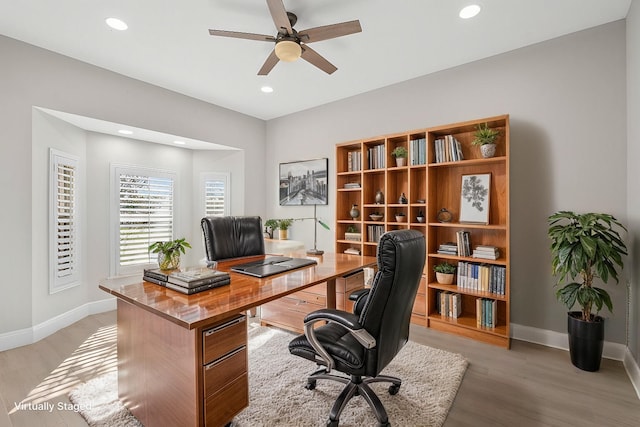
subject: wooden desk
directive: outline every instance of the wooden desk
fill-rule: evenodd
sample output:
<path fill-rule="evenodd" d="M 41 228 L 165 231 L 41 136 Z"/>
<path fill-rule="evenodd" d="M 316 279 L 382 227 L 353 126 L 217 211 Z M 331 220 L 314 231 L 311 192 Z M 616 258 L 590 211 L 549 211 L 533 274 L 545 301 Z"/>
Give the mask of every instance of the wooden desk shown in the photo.
<path fill-rule="evenodd" d="M 146 427 L 175 425 L 216 427 L 224 425 L 248 405 L 247 351 L 246 322 L 244 314 L 247 310 L 284 296 L 321 283 L 327 284 L 327 307 L 335 307 L 336 279 L 368 266 L 375 265 L 376 258 L 327 253 L 318 258 L 318 265 L 262 279 L 231 272 L 231 284 L 195 295 L 187 295 L 132 277 L 104 280 L 99 283 L 99 288 L 117 297 L 118 390 L 120 399 Z M 254 257 L 219 264 L 218 269 L 228 271 L 232 265 L 261 258 Z"/>

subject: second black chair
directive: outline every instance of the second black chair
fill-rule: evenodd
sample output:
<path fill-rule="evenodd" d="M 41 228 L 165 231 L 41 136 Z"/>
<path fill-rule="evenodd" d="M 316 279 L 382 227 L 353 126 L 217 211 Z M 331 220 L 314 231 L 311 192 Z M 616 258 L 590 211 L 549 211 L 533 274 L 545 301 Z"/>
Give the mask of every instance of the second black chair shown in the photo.
<path fill-rule="evenodd" d="M 394 358 L 408 341 L 411 313 L 425 263 L 425 240 L 423 234 L 415 230 L 394 230 L 383 235 L 378 245 L 377 259 L 378 269 L 370 289 L 361 292 L 354 306 L 354 313 L 331 309 L 321 309 L 308 314 L 305 319 L 305 334 L 297 337 L 290 342 L 289 351 L 293 354 L 310 360 L 323 367 L 308 377 L 306 388 L 315 389 L 317 379 L 329 379 L 346 384 L 330 411 L 328 426 L 338 426 L 340 414 L 353 396 L 360 395 L 369 403 L 381 427 L 390 425 L 387 413 L 381 401 L 368 384 L 375 382 L 390 382 L 389 394 L 396 395 L 402 382 L 399 378 L 379 374 Z M 330 374 L 334 369 L 350 376 Z M 327 324 L 313 328 L 317 322 L 327 322 Z"/>

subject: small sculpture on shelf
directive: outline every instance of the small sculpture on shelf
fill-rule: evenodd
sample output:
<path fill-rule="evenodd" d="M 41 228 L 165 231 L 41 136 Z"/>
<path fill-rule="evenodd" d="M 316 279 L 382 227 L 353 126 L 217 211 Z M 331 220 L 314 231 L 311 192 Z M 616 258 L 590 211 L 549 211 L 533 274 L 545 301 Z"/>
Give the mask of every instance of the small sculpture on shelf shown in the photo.
<path fill-rule="evenodd" d="M 422 210 L 419 210 L 418 214 L 417 215 L 416 219 L 418 223 L 423 223 L 425 220 L 424 214 Z"/>
<path fill-rule="evenodd" d="M 384 204 L 384 193 L 380 190 L 378 190 L 375 195 L 375 196 L 374 200 L 375 204 Z"/>
<path fill-rule="evenodd" d="M 360 212 L 357 204 L 353 204 L 351 209 L 349 213 L 352 219 L 355 219 L 359 217 L 360 216 Z"/>
<path fill-rule="evenodd" d="M 402 192 L 400 197 L 399 198 L 398 203 L 401 204 L 407 204 L 408 202 L 408 200 L 404 192 Z"/>
<path fill-rule="evenodd" d="M 444 223 L 451 222 L 452 218 L 452 214 L 445 208 L 443 208 L 438 212 L 437 216 L 437 220 L 442 223 Z"/>
<path fill-rule="evenodd" d="M 405 216 L 404 212 L 399 212 L 395 214 L 396 222 L 404 222 L 405 220 Z"/>

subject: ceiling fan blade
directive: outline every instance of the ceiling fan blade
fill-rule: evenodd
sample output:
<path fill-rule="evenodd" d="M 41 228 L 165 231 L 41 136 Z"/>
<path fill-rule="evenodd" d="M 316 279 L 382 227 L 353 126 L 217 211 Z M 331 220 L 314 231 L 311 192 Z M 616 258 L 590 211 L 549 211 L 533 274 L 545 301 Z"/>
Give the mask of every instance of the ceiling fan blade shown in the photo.
<path fill-rule="evenodd" d="M 336 67 L 319 54 L 308 46 L 304 45 L 306 46 L 302 46 L 302 52 L 301 57 L 308 62 L 317 67 L 328 74 L 331 74 L 337 70 L 337 67 Z"/>
<path fill-rule="evenodd" d="M 284 29 L 285 29 L 288 35 L 294 34 L 282 0 L 267 0 L 268 7 L 273 20 L 279 33 Z"/>
<path fill-rule="evenodd" d="M 261 69 L 259 70 L 258 75 L 267 75 L 274 67 L 278 62 L 279 60 L 275 53 L 275 49 L 274 49 L 266 60 Z"/>
<path fill-rule="evenodd" d="M 361 32 L 362 30 L 359 20 L 345 22 L 336 24 L 317 27 L 298 32 L 301 42 L 308 43 L 315 42 Z"/>
<path fill-rule="evenodd" d="M 237 32 L 232 31 L 216 30 L 210 29 L 209 31 L 210 35 L 214 36 L 218 36 L 236 38 L 254 40 L 263 41 L 274 42 L 276 41 L 275 37 L 268 35 L 264 35 L 251 33 Z"/>

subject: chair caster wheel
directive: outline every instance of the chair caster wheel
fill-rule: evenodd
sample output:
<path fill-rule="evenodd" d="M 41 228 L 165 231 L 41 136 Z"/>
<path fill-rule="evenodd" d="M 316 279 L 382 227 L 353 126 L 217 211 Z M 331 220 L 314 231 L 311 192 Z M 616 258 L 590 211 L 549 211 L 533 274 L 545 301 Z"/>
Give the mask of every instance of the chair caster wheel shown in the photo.
<path fill-rule="evenodd" d="M 316 381 L 308 381 L 305 387 L 308 390 L 314 390 L 316 387 Z"/>
<path fill-rule="evenodd" d="M 327 427 L 338 427 L 339 423 L 339 421 L 335 420 L 336 421 L 330 420 L 327 423 Z"/>
<path fill-rule="evenodd" d="M 391 385 L 388 390 L 389 394 L 391 395 L 395 395 L 398 393 L 400 386 L 401 385 Z"/>

